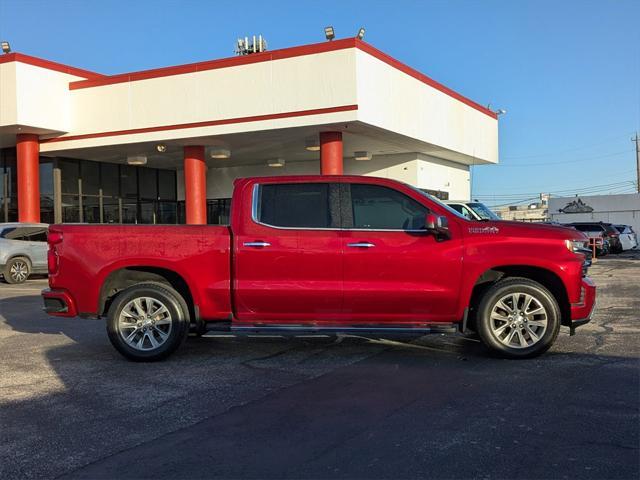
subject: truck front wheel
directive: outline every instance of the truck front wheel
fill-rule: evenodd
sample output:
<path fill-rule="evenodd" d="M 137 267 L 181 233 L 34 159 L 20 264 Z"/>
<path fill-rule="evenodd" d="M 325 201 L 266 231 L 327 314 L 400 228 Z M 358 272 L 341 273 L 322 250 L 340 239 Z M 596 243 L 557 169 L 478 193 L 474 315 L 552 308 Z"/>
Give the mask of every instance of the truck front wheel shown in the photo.
<path fill-rule="evenodd" d="M 530 358 L 541 354 L 549 349 L 557 338 L 560 325 L 560 309 L 554 296 L 543 286 L 537 282 L 524 278 L 508 278 L 497 282 L 486 291 L 480 302 L 477 313 L 477 331 L 484 344 L 495 353 L 505 358 Z"/>
<path fill-rule="evenodd" d="M 142 283 L 130 287 L 119 293 L 109 307 L 107 318 L 107 330 L 109 338 L 114 347 L 129 360 L 147 362 L 160 360 L 167 357 L 181 345 L 188 333 L 190 325 L 187 306 L 180 294 L 167 285 L 154 283 Z"/>

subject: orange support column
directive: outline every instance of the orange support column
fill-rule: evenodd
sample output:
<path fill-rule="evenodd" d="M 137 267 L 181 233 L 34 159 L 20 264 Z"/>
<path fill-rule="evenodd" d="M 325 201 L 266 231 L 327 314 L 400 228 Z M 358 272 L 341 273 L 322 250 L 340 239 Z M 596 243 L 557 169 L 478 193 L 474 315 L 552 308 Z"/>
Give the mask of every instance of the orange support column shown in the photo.
<path fill-rule="evenodd" d="M 186 223 L 189 224 L 207 224 L 206 199 L 206 165 L 204 159 L 205 146 L 184 146 L 184 170 Z"/>
<path fill-rule="evenodd" d="M 16 140 L 17 158 L 17 182 L 18 204 L 18 218 L 19 222 L 32 222 L 36 223 L 40 222 L 40 203 L 39 180 L 39 140 L 38 135 L 32 134 L 17 134 Z"/>
<path fill-rule="evenodd" d="M 320 170 L 322 175 L 343 175 L 343 149 L 342 132 L 320 132 L 320 158 L 321 168 Z"/>

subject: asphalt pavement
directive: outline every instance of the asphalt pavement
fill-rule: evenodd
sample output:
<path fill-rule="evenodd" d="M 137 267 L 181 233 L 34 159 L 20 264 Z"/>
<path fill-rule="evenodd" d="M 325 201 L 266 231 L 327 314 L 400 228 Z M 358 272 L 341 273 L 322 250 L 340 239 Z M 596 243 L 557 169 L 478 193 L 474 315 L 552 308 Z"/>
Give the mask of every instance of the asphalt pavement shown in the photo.
<path fill-rule="evenodd" d="M 640 252 L 603 258 L 591 269 L 600 294 L 594 320 L 570 338 L 565 328 L 553 349 L 540 358 L 522 361 L 493 359 L 476 340 L 458 335 L 433 335 L 409 342 L 352 337 L 274 338 L 190 338 L 175 355 L 163 363 L 139 364 L 126 361 L 109 345 L 103 321 L 51 318 L 42 313 L 39 295 L 47 280 L 31 280 L 23 286 L 0 283 L 0 478 L 183 478 L 400 479 L 404 478 L 573 479 L 640 479 Z"/>

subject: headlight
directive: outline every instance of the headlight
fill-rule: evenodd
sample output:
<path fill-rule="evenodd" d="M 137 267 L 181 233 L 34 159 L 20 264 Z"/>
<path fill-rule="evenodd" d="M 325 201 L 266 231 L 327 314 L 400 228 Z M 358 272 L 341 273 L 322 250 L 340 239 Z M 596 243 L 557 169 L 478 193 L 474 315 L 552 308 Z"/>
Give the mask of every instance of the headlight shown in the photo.
<path fill-rule="evenodd" d="M 576 253 L 582 253 L 589 252 L 589 242 L 582 240 L 565 240 L 565 244 L 567 249 L 571 252 Z"/>

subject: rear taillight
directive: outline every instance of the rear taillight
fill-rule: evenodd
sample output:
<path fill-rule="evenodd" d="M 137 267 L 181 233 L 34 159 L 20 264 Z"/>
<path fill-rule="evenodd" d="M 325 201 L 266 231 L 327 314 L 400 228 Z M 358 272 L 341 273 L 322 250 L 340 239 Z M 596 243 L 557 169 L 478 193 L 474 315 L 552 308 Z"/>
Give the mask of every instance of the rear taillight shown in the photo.
<path fill-rule="evenodd" d="M 47 236 L 47 239 L 49 247 L 47 257 L 48 271 L 50 275 L 54 275 L 58 272 L 59 264 L 59 258 L 56 249 L 56 245 L 60 244 L 63 240 L 63 236 L 62 232 L 50 229 Z"/>
<path fill-rule="evenodd" d="M 50 245 L 47 256 L 48 269 L 49 275 L 54 275 L 57 273 L 59 264 L 58 259 L 58 255 L 55 250 L 55 246 Z"/>
<path fill-rule="evenodd" d="M 48 240 L 49 245 L 55 245 L 62 242 L 63 238 L 63 236 L 62 232 L 54 230 L 49 230 L 47 237 L 47 242 Z"/>

